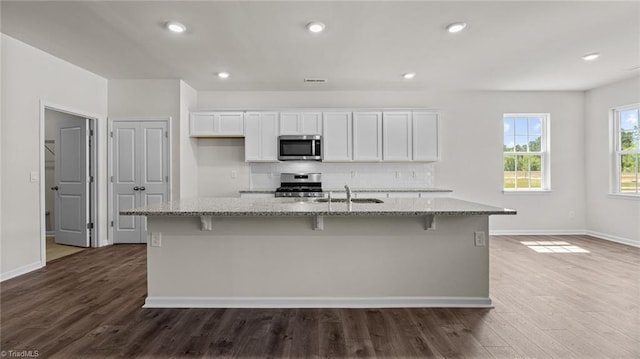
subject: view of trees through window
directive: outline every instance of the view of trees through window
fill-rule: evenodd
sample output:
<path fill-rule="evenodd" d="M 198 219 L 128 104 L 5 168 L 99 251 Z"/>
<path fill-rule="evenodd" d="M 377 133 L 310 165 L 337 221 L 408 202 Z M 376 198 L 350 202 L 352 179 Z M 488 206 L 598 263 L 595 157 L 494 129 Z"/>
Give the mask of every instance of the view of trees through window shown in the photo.
<path fill-rule="evenodd" d="M 617 125 L 618 130 L 618 144 L 617 153 L 619 164 L 619 188 L 621 193 L 640 193 L 639 182 L 640 141 L 639 116 L 639 110 L 638 107 L 626 110 L 619 111 L 617 118 L 619 122 Z"/>
<path fill-rule="evenodd" d="M 503 157 L 504 189 L 508 190 L 527 189 L 527 190 L 534 189 L 540 190 L 544 187 L 543 178 L 543 154 L 544 116 L 524 116 L 506 115 L 503 117 L 504 127 Z"/>

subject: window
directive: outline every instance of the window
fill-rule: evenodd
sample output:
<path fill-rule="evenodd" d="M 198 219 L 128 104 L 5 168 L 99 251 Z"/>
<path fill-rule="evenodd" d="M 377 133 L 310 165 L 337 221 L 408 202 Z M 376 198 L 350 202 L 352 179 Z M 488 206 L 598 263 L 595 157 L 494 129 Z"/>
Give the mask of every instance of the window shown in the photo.
<path fill-rule="evenodd" d="M 504 128 L 503 147 L 503 190 L 508 191 L 546 191 L 550 189 L 549 169 L 548 132 L 549 114 L 504 114 L 503 119 Z"/>
<path fill-rule="evenodd" d="M 640 105 L 637 104 L 613 109 L 614 157 L 613 161 L 614 165 L 612 192 L 621 194 L 634 195 L 640 195 L 639 181 L 640 141 L 639 117 Z"/>

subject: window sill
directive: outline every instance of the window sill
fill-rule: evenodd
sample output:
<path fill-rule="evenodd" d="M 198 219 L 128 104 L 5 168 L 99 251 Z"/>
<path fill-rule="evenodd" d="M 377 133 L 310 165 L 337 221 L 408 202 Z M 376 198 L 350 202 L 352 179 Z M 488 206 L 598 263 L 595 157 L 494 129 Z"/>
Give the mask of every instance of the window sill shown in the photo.
<path fill-rule="evenodd" d="M 502 190 L 503 194 L 508 195 L 548 195 L 552 193 L 552 191 L 550 190 Z"/>
<path fill-rule="evenodd" d="M 608 193 L 608 197 L 616 199 L 631 200 L 640 200 L 640 194 L 632 194 L 612 193 Z"/>

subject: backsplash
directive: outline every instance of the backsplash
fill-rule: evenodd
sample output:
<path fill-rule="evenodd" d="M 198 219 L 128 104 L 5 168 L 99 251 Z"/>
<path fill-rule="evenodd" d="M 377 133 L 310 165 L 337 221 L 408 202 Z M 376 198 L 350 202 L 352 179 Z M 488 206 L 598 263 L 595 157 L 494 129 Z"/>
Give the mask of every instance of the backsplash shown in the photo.
<path fill-rule="evenodd" d="M 274 189 L 280 186 L 280 173 L 293 172 L 322 172 L 322 182 L 325 189 L 341 188 L 346 184 L 356 188 L 425 188 L 434 187 L 435 179 L 434 166 L 429 163 L 333 163 L 290 161 L 292 162 L 269 163 L 250 163 L 250 185 L 252 189 Z"/>

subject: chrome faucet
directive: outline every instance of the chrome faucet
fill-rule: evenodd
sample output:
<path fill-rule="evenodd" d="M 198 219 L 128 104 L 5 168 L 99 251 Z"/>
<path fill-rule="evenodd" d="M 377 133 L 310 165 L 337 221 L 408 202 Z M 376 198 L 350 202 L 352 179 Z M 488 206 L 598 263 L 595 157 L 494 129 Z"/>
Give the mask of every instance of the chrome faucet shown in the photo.
<path fill-rule="evenodd" d="M 347 185 L 344 186 L 344 187 L 346 191 L 346 197 L 347 203 L 351 203 L 352 201 L 352 192 L 349 186 Z"/>

